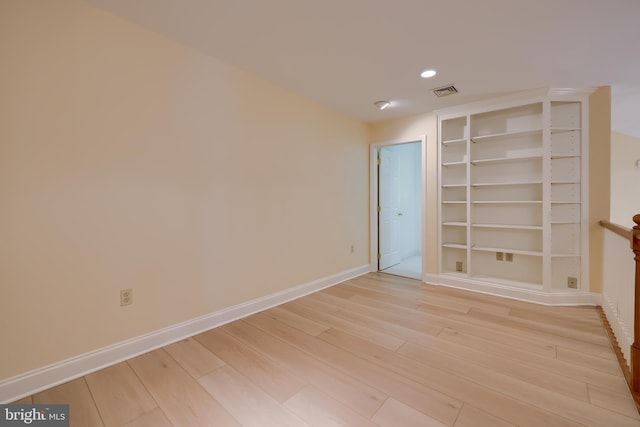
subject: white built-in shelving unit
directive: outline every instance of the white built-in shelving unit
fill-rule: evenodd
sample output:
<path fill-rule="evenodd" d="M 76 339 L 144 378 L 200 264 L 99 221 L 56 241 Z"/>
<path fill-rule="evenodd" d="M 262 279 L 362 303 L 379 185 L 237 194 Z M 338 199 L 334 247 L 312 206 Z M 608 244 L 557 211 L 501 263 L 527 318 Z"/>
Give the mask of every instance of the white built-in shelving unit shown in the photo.
<path fill-rule="evenodd" d="M 561 302 L 571 303 L 571 295 L 588 292 L 587 183 L 588 92 L 563 90 L 562 95 L 550 90 L 540 95 L 491 101 L 439 111 L 440 225 L 440 279 L 442 283 L 527 299 L 526 294 L 536 295 L 535 300 L 545 302 L 544 296 L 563 295 Z"/>

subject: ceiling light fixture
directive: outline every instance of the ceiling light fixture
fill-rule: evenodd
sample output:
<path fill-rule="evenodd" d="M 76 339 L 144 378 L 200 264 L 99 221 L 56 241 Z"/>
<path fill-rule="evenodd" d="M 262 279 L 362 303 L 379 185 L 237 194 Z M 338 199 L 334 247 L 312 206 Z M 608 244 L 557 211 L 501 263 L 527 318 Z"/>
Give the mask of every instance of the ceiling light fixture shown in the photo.
<path fill-rule="evenodd" d="M 437 74 L 435 70 L 426 70 L 422 72 L 421 75 L 422 78 L 430 78 L 436 75 Z"/>
<path fill-rule="evenodd" d="M 374 102 L 374 105 L 381 110 L 383 110 L 389 107 L 392 104 L 388 101 L 378 101 Z"/>

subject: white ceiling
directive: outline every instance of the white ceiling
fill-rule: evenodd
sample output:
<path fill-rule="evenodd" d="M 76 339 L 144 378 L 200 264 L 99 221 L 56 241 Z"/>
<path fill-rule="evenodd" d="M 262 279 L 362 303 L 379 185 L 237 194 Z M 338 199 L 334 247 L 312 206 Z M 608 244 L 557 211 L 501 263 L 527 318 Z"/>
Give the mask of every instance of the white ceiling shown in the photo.
<path fill-rule="evenodd" d="M 219 59 L 267 79 L 280 86 L 367 122 L 372 122 L 419 113 L 512 92 L 547 87 L 587 87 L 609 85 L 613 87 L 613 128 L 640 138 L 640 29 L 640 0 L 262 0 L 86 0 L 99 7 Z M 430 89 L 453 83 L 461 93 L 437 99 Z M 390 100 L 393 107 L 381 112 L 372 105 L 376 100 Z M 434 67 L 439 75 L 429 80 L 420 79 L 419 72 Z"/>

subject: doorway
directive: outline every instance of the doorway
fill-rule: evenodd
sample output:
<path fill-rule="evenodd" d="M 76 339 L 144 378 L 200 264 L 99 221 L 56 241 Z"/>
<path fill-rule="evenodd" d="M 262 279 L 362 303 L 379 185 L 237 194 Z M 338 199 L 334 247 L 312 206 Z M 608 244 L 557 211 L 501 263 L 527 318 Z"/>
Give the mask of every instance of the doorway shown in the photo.
<path fill-rule="evenodd" d="M 423 139 L 399 143 L 375 146 L 372 153 L 375 161 L 374 186 L 375 212 L 376 238 L 373 242 L 377 243 L 375 258 L 377 260 L 376 271 L 418 279 L 423 278 L 423 192 L 423 151 L 424 137 Z"/>

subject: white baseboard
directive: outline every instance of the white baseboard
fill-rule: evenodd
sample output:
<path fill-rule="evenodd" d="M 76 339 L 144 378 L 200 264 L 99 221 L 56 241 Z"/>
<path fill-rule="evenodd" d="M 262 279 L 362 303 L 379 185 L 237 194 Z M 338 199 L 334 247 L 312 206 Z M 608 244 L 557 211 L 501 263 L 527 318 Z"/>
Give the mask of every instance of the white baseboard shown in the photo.
<path fill-rule="evenodd" d="M 365 265 L 319 279 L 269 295 L 177 324 L 62 361 L 4 380 L 0 381 L 0 403 L 8 403 L 131 358 L 222 325 L 334 285 L 349 279 L 363 275 L 370 271 L 370 265 Z"/>
<path fill-rule="evenodd" d="M 424 274 L 423 281 L 430 284 L 439 285 L 497 296 L 544 305 L 557 306 L 594 305 L 602 305 L 602 295 L 585 291 L 571 291 L 545 292 L 534 289 L 521 288 L 476 280 L 460 277 L 432 274 Z"/>

